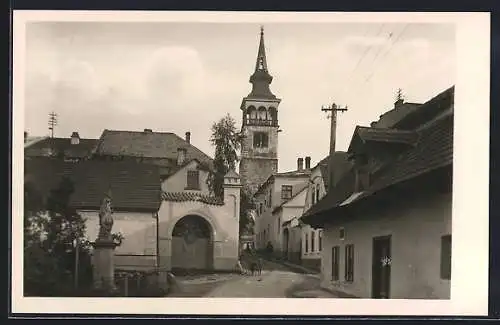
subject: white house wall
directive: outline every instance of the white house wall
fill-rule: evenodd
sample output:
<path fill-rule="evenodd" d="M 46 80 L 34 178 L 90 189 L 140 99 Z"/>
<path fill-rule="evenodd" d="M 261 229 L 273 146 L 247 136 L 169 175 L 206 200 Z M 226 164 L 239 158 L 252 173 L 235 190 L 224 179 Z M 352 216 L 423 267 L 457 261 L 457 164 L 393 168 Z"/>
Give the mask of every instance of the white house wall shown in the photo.
<path fill-rule="evenodd" d="M 451 194 L 440 194 L 426 200 L 418 200 L 413 198 L 400 205 L 399 209 L 390 209 L 382 213 L 372 213 L 361 220 L 357 220 L 333 227 L 324 228 L 322 260 L 322 286 L 328 288 L 342 291 L 363 298 L 371 298 L 372 274 L 372 245 L 373 237 L 379 236 L 392 235 L 391 251 L 392 257 L 390 291 L 390 298 L 401 299 L 421 298 L 426 299 L 438 298 L 445 299 L 450 298 L 450 281 L 440 279 L 441 245 L 441 236 L 451 234 Z M 354 244 L 354 280 L 351 284 L 344 281 L 344 258 L 346 244 Z M 332 246 L 340 246 L 339 273 L 340 282 L 331 282 L 331 254 Z M 339 230 L 342 226 L 345 230 L 345 240 L 339 240 Z"/>
<path fill-rule="evenodd" d="M 112 230 L 113 233 L 121 232 L 124 237 L 122 244 L 115 249 L 115 264 L 118 269 L 135 269 L 154 268 L 156 260 L 156 220 L 151 213 L 121 212 L 113 212 L 114 224 Z M 98 211 L 77 211 L 84 218 L 86 226 L 86 238 L 92 242 L 98 237 L 99 225 Z"/>

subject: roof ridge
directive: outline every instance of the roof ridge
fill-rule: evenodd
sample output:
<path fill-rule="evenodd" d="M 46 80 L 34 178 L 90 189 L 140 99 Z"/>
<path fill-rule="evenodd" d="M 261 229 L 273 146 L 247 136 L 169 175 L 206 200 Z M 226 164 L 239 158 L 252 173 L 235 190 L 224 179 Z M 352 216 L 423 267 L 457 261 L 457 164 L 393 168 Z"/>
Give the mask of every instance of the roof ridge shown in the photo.
<path fill-rule="evenodd" d="M 179 137 L 180 138 L 178 135 L 173 132 L 155 131 L 148 132 L 131 130 L 120 130 L 104 129 L 103 133 L 106 132 L 114 132 L 129 133 L 133 133 L 152 134 L 173 134 Z"/>

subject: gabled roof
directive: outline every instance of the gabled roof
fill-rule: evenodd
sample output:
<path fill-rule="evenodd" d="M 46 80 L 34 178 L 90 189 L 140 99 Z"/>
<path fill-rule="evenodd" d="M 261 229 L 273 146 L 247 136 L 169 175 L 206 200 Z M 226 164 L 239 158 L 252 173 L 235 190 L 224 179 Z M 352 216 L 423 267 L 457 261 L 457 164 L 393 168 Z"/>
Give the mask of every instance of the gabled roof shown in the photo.
<path fill-rule="evenodd" d="M 348 149 L 348 152 L 353 152 L 356 146 L 360 143 L 363 145 L 368 142 L 376 142 L 381 143 L 413 145 L 417 142 L 418 138 L 418 133 L 412 130 L 402 130 L 383 128 L 366 127 L 360 126 L 356 126 L 351 142 Z"/>
<path fill-rule="evenodd" d="M 191 192 L 162 192 L 161 199 L 165 201 L 181 202 L 190 201 L 195 201 L 205 203 L 211 205 L 224 205 L 224 201 L 217 197 L 205 195 L 199 193 Z"/>
<path fill-rule="evenodd" d="M 292 187 L 292 196 L 288 199 L 284 201 L 279 205 L 275 207 L 272 211 L 273 214 L 283 208 L 283 206 L 290 202 L 294 199 L 301 193 L 308 188 L 308 182 L 306 182 L 304 183 L 297 184 Z"/>
<path fill-rule="evenodd" d="M 196 159 L 203 163 L 212 164 L 212 158 L 207 155 L 197 148 L 180 137 L 173 133 L 167 132 L 120 131 L 118 130 L 109 130 L 105 129 L 97 143 L 95 152 L 97 155 L 118 156 L 126 156 L 152 158 L 160 158 L 176 160 L 179 148 L 186 148 L 186 160 Z"/>
<path fill-rule="evenodd" d="M 78 144 L 71 144 L 71 138 L 53 138 L 47 137 L 25 147 L 24 155 L 28 157 L 38 157 L 47 155 L 47 150 L 49 149 L 53 150 L 54 155 L 64 155 L 64 157 L 73 158 L 83 158 L 89 156 L 97 143 L 97 139 L 80 139 Z"/>
<path fill-rule="evenodd" d="M 98 210 L 106 192 L 111 188 L 113 208 L 118 211 L 140 211 L 155 212 L 159 209 L 161 188 L 159 175 L 157 166 L 129 161 L 101 161 L 89 160 L 76 163 L 69 163 L 55 158 L 35 157 L 25 161 L 25 182 L 31 182 L 46 199 L 52 190 L 56 189 L 64 175 L 73 181 L 75 190 L 70 199 L 70 205 L 78 209 Z"/>
<path fill-rule="evenodd" d="M 373 177 L 373 181 L 367 190 L 354 199 L 358 201 L 374 193 L 385 189 L 391 186 L 427 173 L 442 167 L 451 166 L 453 162 L 453 113 L 436 120 L 431 124 L 424 128 L 419 130 L 419 140 L 416 145 L 403 152 L 377 172 Z M 312 218 L 327 211 L 331 211 L 347 199 L 354 193 L 355 177 L 355 172 L 351 169 L 339 182 L 326 196 L 304 214 L 302 218 L 306 222 Z"/>

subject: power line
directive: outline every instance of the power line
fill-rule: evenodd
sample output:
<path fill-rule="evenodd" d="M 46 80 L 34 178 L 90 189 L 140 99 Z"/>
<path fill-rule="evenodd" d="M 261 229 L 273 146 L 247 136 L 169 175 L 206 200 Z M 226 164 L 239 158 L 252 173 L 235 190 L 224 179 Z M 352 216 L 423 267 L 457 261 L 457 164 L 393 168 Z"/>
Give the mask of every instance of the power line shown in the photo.
<path fill-rule="evenodd" d="M 391 44 L 389 48 L 384 54 L 381 58 L 382 61 L 390 52 L 393 48 L 394 45 L 398 43 L 401 38 L 401 37 L 406 31 L 409 26 L 409 24 L 406 24 L 402 30 L 398 35 L 394 42 L 392 43 Z M 377 70 L 376 67 L 369 76 L 365 79 L 365 83 L 371 80 L 371 79 Z"/>
<path fill-rule="evenodd" d="M 368 53 L 373 47 L 374 46 L 373 44 L 368 47 L 358 61 L 355 67 L 351 73 L 348 79 L 348 81 L 350 80 L 359 66 L 362 61 Z M 376 38 L 381 33 L 385 25 L 386 24 L 382 24 L 379 30 L 375 36 Z M 366 37 L 366 34 L 365 35 Z"/>

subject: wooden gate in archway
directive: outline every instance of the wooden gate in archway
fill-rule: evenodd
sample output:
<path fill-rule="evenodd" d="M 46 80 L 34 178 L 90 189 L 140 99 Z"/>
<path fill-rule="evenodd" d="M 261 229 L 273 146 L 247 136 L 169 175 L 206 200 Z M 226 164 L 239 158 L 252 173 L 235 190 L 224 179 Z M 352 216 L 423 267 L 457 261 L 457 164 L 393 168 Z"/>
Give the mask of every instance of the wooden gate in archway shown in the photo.
<path fill-rule="evenodd" d="M 179 220 L 174 227 L 172 234 L 172 269 L 188 269 L 203 270 L 212 269 L 213 265 L 213 245 L 212 230 L 210 224 L 203 218 L 197 215 L 187 215 Z"/>

